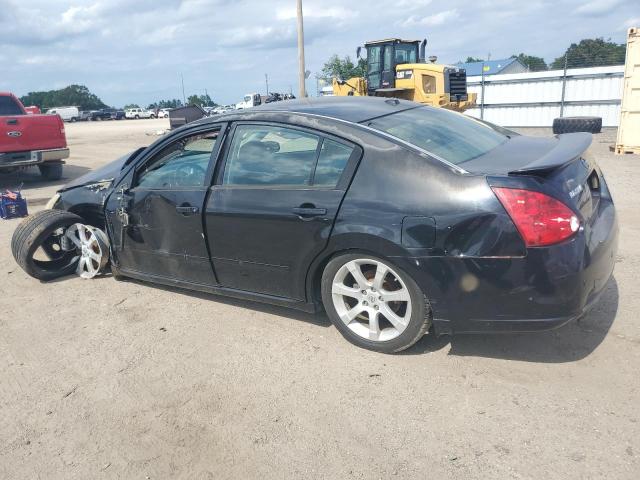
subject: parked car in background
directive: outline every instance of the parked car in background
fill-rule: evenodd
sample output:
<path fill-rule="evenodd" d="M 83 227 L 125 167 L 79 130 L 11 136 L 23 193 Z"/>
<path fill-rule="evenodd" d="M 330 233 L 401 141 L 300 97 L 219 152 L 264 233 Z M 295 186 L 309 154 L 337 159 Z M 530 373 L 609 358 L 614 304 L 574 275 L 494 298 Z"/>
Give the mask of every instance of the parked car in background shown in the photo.
<path fill-rule="evenodd" d="M 109 108 L 107 108 L 102 110 L 109 113 L 110 119 L 115 120 L 121 120 L 125 118 L 125 111 L 121 109 Z"/>
<path fill-rule="evenodd" d="M 158 110 L 158 118 L 167 118 L 169 117 L 169 113 L 171 109 L 165 108 Z"/>
<path fill-rule="evenodd" d="M 329 97 L 272 103 L 258 108 L 200 119 L 67 185 L 48 203 L 51 210 L 40 212 L 17 228 L 11 248 L 18 263 L 28 273 L 41 281 L 74 272 L 90 279 L 110 262 L 114 275 L 314 311 L 322 309 L 345 338 L 362 347 L 392 354 L 411 346 L 432 328 L 435 334 L 548 330 L 580 317 L 594 305 L 607 284 L 615 264 L 618 234 L 617 215 L 604 175 L 588 149 L 593 137 L 588 133 L 573 133 L 547 137 L 527 137 L 448 110 L 397 99 L 373 97 Z M 31 259 L 40 242 L 54 249 L 51 267 Z M 41 236 L 28 235 L 36 227 Z"/>
<path fill-rule="evenodd" d="M 150 110 L 139 108 L 134 108 L 125 110 L 125 117 L 128 119 L 157 118 L 154 112 Z"/>
<path fill-rule="evenodd" d="M 111 118 L 111 112 L 107 109 L 102 109 L 98 110 L 91 110 L 89 113 L 88 119 L 89 121 L 93 121 L 110 120 Z"/>
<path fill-rule="evenodd" d="M 41 114 L 28 114 L 19 99 L 10 93 L 0 92 L 0 174 L 31 166 L 38 166 L 43 177 L 49 180 L 58 180 L 62 175 L 63 160 L 69 157 L 69 150 L 67 146 L 63 121 L 59 115 Z"/>
<path fill-rule="evenodd" d="M 26 106 L 24 107 L 27 114 L 41 114 L 41 111 L 39 107 L 37 106 Z"/>
<path fill-rule="evenodd" d="M 66 107 L 59 107 L 51 108 L 46 111 L 47 114 L 55 114 L 59 115 L 62 120 L 66 122 L 75 122 L 81 119 L 80 111 L 79 111 L 78 107 L 72 106 Z"/>

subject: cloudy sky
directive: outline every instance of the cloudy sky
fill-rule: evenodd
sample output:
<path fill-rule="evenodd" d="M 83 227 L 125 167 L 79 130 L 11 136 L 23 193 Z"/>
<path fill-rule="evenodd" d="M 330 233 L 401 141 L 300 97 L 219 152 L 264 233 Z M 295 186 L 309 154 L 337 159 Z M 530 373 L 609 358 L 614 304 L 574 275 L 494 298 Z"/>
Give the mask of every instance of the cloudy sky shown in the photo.
<path fill-rule="evenodd" d="M 270 91 L 297 90 L 297 68 L 295 0 L 0 0 L 0 88 L 21 95 L 31 91 L 59 88 L 72 83 L 85 84 L 108 104 L 119 106 L 129 103 L 147 104 L 159 99 L 182 97 L 179 76 L 183 73 L 186 94 L 207 92 L 219 103 L 235 103 L 247 92 L 265 92 L 264 73 L 269 75 Z M 428 55 L 437 55 L 440 61 L 452 63 L 468 56 L 502 58 L 521 52 L 544 57 L 549 61 L 562 54 L 568 45 L 583 38 L 603 37 L 624 42 L 627 26 L 640 26 L 639 0 L 416 0 L 367 0 L 362 2 L 304 0 L 307 69 L 315 74 L 332 53 L 354 56 L 357 46 L 367 40 L 397 36 L 404 38 L 428 38 Z M 315 93 L 315 80 L 310 80 L 307 89 Z"/>

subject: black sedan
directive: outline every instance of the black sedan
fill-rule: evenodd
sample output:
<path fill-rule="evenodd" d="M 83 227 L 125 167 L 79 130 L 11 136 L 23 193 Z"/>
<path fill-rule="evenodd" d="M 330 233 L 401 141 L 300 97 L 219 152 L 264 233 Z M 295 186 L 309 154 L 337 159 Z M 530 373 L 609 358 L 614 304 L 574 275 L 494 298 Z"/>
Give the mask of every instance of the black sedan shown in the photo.
<path fill-rule="evenodd" d="M 207 118 L 181 128 L 165 137 L 75 181 L 58 191 L 47 209 L 16 228 L 12 248 L 18 262 L 29 274 L 44 280 L 75 272 L 90 279 L 110 264 L 113 274 L 191 289 L 315 311 L 323 307 L 340 333 L 358 346 L 384 352 L 396 352 L 411 346 L 432 327 L 435 334 L 494 331 L 529 331 L 553 328 L 584 314 L 597 298 L 612 273 L 617 245 L 617 219 L 610 192 L 595 159 L 587 152 L 592 135 L 577 133 L 545 138 L 525 137 L 460 114 L 395 99 L 353 97 L 281 102 Z"/>

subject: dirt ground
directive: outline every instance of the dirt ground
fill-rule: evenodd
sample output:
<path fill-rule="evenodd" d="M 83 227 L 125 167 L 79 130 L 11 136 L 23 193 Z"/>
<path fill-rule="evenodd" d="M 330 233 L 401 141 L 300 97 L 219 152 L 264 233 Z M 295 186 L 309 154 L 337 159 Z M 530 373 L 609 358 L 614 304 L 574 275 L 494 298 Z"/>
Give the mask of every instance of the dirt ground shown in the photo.
<path fill-rule="evenodd" d="M 356 479 L 416 478 L 495 479 L 587 478 L 640 479 L 640 282 L 640 212 L 640 157 L 609 154 L 615 131 L 595 136 L 593 146 L 617 202 L 622 236 L 615 274 L 598 306 L 585 318 L 555 331 L 536 334 L 426 337 L 403 355 L 388 356 L 359 349 L 344 340 L 324 315 L 309 315 L 290 310 L 134 282 L 118 282 L 109 277 L 91 280 L 72 277 L 45 284 L 28 277 L 13 261 L 8 243 L 19 220 L 0 222 L 0 478 L 5 479 L 249 479 L 253 478 Z M 36 212 L 60 184 L 158 137 L 149 134 L 167 127 L 166 119 L 75 124 L 66 126 L 71 152 L 63 182 L 44 183 L 33 173 L 0 177 L 0 189 L 24 181 L 24 192 Z"/>

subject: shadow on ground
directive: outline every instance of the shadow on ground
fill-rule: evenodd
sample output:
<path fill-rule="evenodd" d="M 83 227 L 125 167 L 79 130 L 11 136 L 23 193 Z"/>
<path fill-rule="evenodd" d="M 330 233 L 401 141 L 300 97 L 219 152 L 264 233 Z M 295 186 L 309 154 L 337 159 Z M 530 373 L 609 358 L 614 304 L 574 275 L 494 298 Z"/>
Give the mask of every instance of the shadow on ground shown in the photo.
<path fill-rule="evenodd" d="M 432 335 L 427 335 L 404 354 L 414 355 L 437 351 L 449 347 L 449 355 L 482 357 L 511 360 L 548 363 L 561 363 L 577 361 L 590 355 L 603 341 L 610 329 L 617 314 L 619 299 L 618 284 L 613 276 L 608 283 L 602 295 L 591 311 L 579 320 L 571 322 L 557 329 L 543 332 L 516 334 L 474 334 L 436 337 Z"/>
<path fill-rule="evenodd" d="M 404 355 L 415 355 L 426 354 L 449 347 L 448 355 L 470 356 L 544 363 L 561 363 L 577 361 L 588 356 L 601 344 L 609 331 L 617 314 L 619 298 L 617 281 L 612 276 L 599 300 L 588 314 L 557 329 L 544 332 L 513 334 L 464 334 L 436 337 L 432 334 L 427 335 L 414 346 L 399 354 Z M 121 281 L 129 282 L 192 297 L 301 321 L 323 327 L 329 327 L 333 325 L 324 312 L 312 314 L 293 309 L 253 301 L 237 299 L 220 295 L 199 292 L 127 278 Z M 92 279 L 109 278 L 111 274 Z M 63 277 L 52 282 L 63 281 L 67 277 Z"/>

